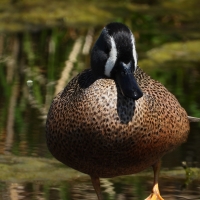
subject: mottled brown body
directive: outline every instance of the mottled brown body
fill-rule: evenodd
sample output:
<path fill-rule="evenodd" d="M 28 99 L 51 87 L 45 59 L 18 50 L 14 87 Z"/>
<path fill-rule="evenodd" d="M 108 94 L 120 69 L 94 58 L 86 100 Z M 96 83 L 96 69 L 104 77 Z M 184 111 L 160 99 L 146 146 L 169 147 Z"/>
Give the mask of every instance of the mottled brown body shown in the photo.
<path fill-rule="evenodd" d="M 114 81 L 110 79 L 101 79 L 95 80 L 91 70 L 86 70 L 77 76 L 67 85 L 65 89 L 56 96 L 51 105 L 47 119 L 46 130 L 47 144 L 50 151 L 57 159 L 72 168 L 95 177 L 111 177 L 136 173 L 152 165 L 156 162 L 166 153 L 172 150 L 179 145 L 187 140 L 189 129 L 189 123 L 186 112 L 180 105 L 175 97 L 160 83 L 152 79 L 147 75 L 138 67 L 134 74 L 138 84 L 143 92 L 143 97 L 135 101 L 122 95 L 118 87 Z"/>

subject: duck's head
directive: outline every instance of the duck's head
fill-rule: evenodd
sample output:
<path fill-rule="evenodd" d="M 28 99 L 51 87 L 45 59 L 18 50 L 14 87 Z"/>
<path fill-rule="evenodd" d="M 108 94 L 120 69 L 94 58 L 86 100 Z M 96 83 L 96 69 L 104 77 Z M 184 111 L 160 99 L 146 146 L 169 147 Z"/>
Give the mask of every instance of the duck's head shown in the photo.
<path fill-rule="evenodd" d="M 130 98 L 136 100 L 142 97 L 143 94 L 134 76 L 134 72 L 137 67 L 137 55 L 135 45 L 135 40 L 133 35 L 129 28 L 123 24 L 114 22 L 116 23 L 111 23 L 104 27 L 92 50 L 91 57 L 91 67 L 93 72 L 97 77 L 106 78 L 110 78 L 115 80 L 119 86 L 123 95 Z"/>

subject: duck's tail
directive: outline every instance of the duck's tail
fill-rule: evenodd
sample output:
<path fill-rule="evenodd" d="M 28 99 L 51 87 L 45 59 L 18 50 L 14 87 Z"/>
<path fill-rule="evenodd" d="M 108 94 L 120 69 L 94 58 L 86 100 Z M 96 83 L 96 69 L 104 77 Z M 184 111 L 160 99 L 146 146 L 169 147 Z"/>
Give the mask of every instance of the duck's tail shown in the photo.
<path fill-rule="evenodd" d="M 192 117 L 193 116 L 188 116 L 189 123 L 190 122 L 200 122 L 200 118 Z"/>

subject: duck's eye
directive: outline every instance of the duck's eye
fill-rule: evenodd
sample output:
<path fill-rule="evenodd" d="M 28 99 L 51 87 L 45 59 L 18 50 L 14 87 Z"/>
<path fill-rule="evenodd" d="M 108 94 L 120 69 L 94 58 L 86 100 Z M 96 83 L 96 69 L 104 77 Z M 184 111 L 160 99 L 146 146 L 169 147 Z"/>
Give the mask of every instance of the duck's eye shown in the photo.
<path fill-rule="evenodd" d="M 105 47 L 105 53 L 109 55 L 110 49 L 110 47 L 106 46 Z"/>

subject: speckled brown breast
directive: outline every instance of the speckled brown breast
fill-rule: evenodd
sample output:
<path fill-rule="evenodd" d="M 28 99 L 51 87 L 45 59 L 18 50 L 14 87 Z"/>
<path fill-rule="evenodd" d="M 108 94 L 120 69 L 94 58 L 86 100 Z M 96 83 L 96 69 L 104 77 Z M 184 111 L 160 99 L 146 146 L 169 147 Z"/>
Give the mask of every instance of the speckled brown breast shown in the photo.
<path fill-rule="evenodd" d="M 96 80 L 93 78 L 91 70 L 87 70 L 75 77 L 60 94 L 59 93 L 53 101 L 48 114 L 46 129 L 47 144 L 50 151 L 58 160 L 71 167 L 82 172 L 93 176 L 102 177 L 110 177 L 135 173 L 141 171 L 150 166 L 166 153 L 172 150 L 177 146 L 186 141 L 189 130 L 189 123 L 186 112 L 180 105 L 174 96 L 162 85 L 152 79 L 139 68 L 135 72 L 136 79 L 144 94 L 143 97 L 136 101 L 123 96 L 113 80 L 109 79 L 100 79 Z"/>

